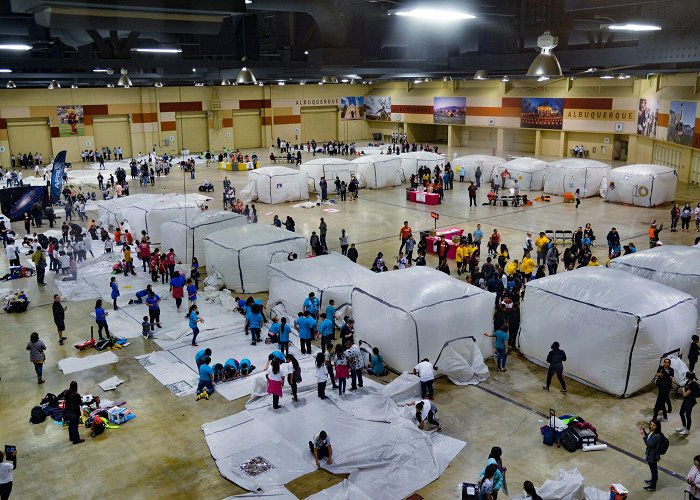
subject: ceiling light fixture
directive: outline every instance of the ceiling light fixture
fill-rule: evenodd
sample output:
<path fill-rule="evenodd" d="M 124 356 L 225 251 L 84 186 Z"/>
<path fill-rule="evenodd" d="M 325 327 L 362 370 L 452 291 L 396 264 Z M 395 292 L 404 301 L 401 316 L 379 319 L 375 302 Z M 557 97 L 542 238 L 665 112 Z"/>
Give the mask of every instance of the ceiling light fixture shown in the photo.
<path fill-rule="evenodd" d="M 74 84 L 71 85 L 71 89 L 77 89 L 78 87 L 78 85 L 74 83 Z"/>
<path fill-rule="evenodd" d="M 279 81 L 278 84 L 279 86 L 283 86 L 287 84 L 283 81 Z"/>
<path fill-rule="evenodd" d="M 594 67 L 591 67 L 584 71 L 584 73 L 593 73 L 597 71 L 598 69 Z"/>
<path fill-rule="evenodd" d="M 475 74 L 473 78 L 475 80 L 486 80 L 489 78 L 486 70 L 478 70 Z"/>
<path fill-rule="evenodd" d="M 414 84 L 419 84 L 423 82 L 423 80 L 419 78 L 413 81 Z"/>
<path fill-rule="evenodd" d="M 258 86 L 262 87 L 263 85 L 264 87 L 264 82 L 260 81 L 259 83 L 258 81 Z"/>
<path fill-rule="evenodd" d="M 543 75 L 539 77 L 538 77 L 537 81 L 540 82 L 547 81 L 551 78 L 549 76 Z"/>
<path fill-rule="evenodd" d="M 658 31 L 662 29 L 661 26 L 651 24 L 639 23 L 627 23 L 623 24 L 611 24 L 606 26 L 609 30 L 618 31 L 644 32 L 649 31 Z"/>
<path fill-rule="evenodd" d="M 52 90 L 61 88 L 60 83 L 56 80 L 51 80 L 48 86 L 48 89 Z"/>
<path fill-rule="evenodd" d="M 162 82 L 155 82 L 154 86 L 157 88 L 159 88 L 163 87 L 163 86 Z"/>
<path fill-rule="evenodd" d="M 6 87 L 8 89 L 12 89 L 16 88 L 16 84 L 11 80 L 7 82 Z"/>
<path fill-rule="evenodd" d="M 306 83 L 305 81 L 301 81 L 300 80 L 299 85 L 305 85 Z"/>
<path fill-rule="evenodd" d="M 236 84 L 246 85 L 250 84 L 251 85 L 256 85 L 257 81 L 253 73 L 247 67 L 243 67 L 238 74 L 236 80 Z"/>
<path fill-rule="evenodd" d="M 168 54 L 181 53 L 183 49 L 175 48 L 133 48 L 132 51 L 144 53 L 161 53 Z"/>
<path fill-rule="evenodd" d="M 306 49 L 304 52 L 304 55 L 308 55 L 309 53 L 308 49 L 307 51 Z"/>
<path fill-rule="evenodd" d="M 231 84 L 231 83 L 227 78 L 223 78 L 220 84 L 222 86 L 230 86 Z"/>
<path fill-rule="evenodd" d="M 504 75 L 501 80 L 503 82 L 509 82 L 510 80 L 510 78 L 506 75 Z"/>
<path fill-rule="evenodd" d="M 541 52 L 537 56 L 530 66 L 527 72 L 527 76 L 562 76 L 562 72 L 561 67 L 556 57 L 551 51 L 558 45 L 558 38 L 551 35 L 550 31 L 545 31 L 537 40 L 537 45 L 541 48 Z"/>
<path fill-rule="evenodd" d="M 419 18 L 422 20 L 442 22 L 450 22 L 475 19 L 474 15 L 469 13 L 446 9 L 423 7 L 419 7 L 408 10 L 401 10 L 389 12 L 390 15 L 395 15 L 405 17 Z"/>
<path fill-rule="evenodd" d="M 0 73 L 12 73 L 12 70 L 7 68 L 0 68 Z"/>
<path fill-rule="evenodd" d="M 333 76 L 323 76 L 321 80 L 322 83 L 327 84 L 336 84 L 339 82 L 338 81 L 337 77 Z"/>
<path fill-rule="evenodd" d="M 0 50 L 24 51 L 30 50 L 33 48 L 31 45 L 21 44 L 0 44 Z"/>
<path fill-rule="evenodd" d="M 349 80 L 346 78 L 345 78 L 341 80 L 341 83 L 349 83 Z"/>
<path fill-rule="evenodd" d="M 109 88 L 113 88 L 116 86 L 112 83 L 108 83 L 107 86 Z"/>
<path fill-rule="evenodd" d="M 603 79 L 613 79 L 615 78 L 613 73 L 610 71 L 605 71 L 601 73 L 600 78 Z"/>
<path fill-rule="evenodd" d="M 129 88 L 133 84 L 128 76 L 128 70 L 124 68 L 121 68 L 120 71 L 121 76 L 119 78 L 117 82 L 117 85 L 121 87 Z"/>
<path fill-rule="evenodd" d="M 94 68 L 92 71 L 96 73 L 108 73 L 108 69 L 106 68 Z"/>
<path fill-rule="evenodd" d="M 205 84 L 202 82 L 195 82 L 194 86 L 195 85 L 197 87 L 203 87 Z"/>

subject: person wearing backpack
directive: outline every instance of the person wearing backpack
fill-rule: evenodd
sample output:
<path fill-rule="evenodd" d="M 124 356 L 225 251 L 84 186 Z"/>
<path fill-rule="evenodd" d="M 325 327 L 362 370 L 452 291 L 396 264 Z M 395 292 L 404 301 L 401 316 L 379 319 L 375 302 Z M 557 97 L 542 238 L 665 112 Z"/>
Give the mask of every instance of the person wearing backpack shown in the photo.
<path fill-rule="evenodd" d="M 697 378 L 694 372 L 687 372 L 686 377 L 687 381 L 682 391 L 683 399 L 680 410 L 680 414 L 682 426 L 676 429 L 676 432 L 683 436 L 688 435 L 692 422 L 691 418 L 692 414 L 692 410 L 696 403 L 698 395 L 700 395 L 700 386 L 698 386 Z"/>
<path fill-rule="evenodd" d="M 668 440 L 662 433 L 660 420 L 652 419 L 649 423 L 649 433 L 641 426 L 639 427 L 640 433 L 646 446 L 645 458 L 651 472 L 651 479 L 645 481 L 647 484 L 643 489 L 650 492 L 656 491 L 656 487 L 658 479 L 658 462 L 660 458 L 667 450 L 669 445 Z"/>
<path fill-rule="evenodd" d="M 37 384 L 42 384 L 45 382 L 42 377 L 43 365 L 46 359 L 45 351 L 47 349 L 45 344 L 39 338 L 39 334 L 36 332 L 32 332 L 30 336 L 30 340 L 26 346 L 26 350 L 30 351 L 30 360 L 34 365 L 35 370 L 38 380 Z"/>

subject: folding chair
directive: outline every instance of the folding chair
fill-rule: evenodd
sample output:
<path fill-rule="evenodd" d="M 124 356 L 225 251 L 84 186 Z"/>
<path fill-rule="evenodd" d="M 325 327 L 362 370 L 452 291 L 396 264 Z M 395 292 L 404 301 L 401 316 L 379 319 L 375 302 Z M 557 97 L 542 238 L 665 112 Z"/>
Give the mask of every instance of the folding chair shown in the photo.
<path fill-rule="evenodd" d="M 551 241 L 555 241 L 555 232 L 552 230 L 545 230 L 544 232 L 546 237 Z"/>

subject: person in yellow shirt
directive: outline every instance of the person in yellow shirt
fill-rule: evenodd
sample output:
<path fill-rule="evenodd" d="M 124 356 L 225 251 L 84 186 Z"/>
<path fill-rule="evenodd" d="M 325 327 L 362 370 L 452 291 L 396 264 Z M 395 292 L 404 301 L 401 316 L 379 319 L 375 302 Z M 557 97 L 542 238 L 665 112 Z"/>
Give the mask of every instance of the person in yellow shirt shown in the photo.
<path fill-rule="evenodd" d="M 466 267 L 466 262 L 468 261 L 468 257 L 466 257 L 467 246 L 465 241 L 461 241 L 459 245 L 456 250 L 456 254 L 455 258 L 457 270 L 458 275 L 461 275 L 464 267 Z"/>
<path fill-rule="evenodd" d="M 598 257 L 592 256 L 588 264 L 588 266 L 600 266 L 600 264 L 597 258 Z"/>
<path fill-rule="evenodd" d="M 518 268 L 518 263 L 519 265 L 518 259 L 514 259 L 506 265 L 505 271 L 507 276 L 512 276 L 517 272 Z"/>
<path fill-rule="evenodd" d="M 521 272 L 524 276 L 526 281 L 529 281 L 535 268 L 535 261 L 531 257 L 529 252 L 523 257 L 520 269 Z"/>
<path fill-rule="evenodd" d="M 539 237 L 535 240 L 535 244 L 537 249 L 537 265 L 546 264 L 546 255 L 550 241 L 547 237 L 544 232 L 540 232 Z"/>

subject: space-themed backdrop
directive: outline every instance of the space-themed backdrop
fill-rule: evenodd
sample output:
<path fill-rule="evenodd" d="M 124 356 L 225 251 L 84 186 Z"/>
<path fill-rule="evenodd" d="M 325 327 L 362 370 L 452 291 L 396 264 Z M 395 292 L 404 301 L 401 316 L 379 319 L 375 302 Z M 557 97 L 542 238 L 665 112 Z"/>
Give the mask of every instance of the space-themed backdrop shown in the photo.
<path fill-rule="evenodd" d="M 33 208 L 37 203 L 44 207 L 48 204 L 48 186 L 23 186 L 0 189 L 0 208 L 3 214 L 7 216 L 12 222 L 23 220 L 25 212 L 31 213 Z"/>

